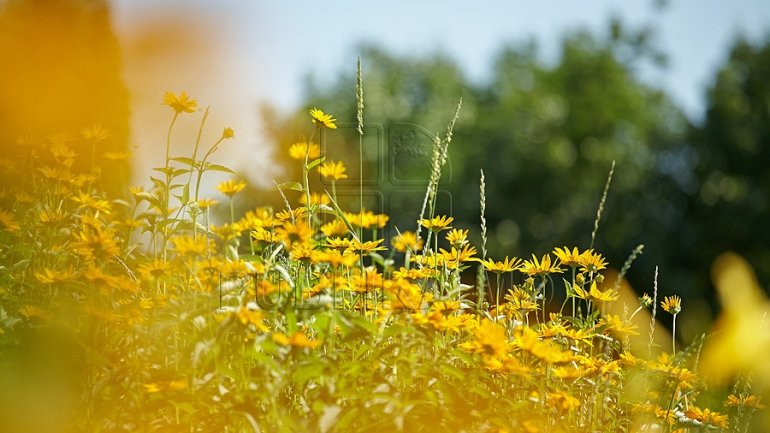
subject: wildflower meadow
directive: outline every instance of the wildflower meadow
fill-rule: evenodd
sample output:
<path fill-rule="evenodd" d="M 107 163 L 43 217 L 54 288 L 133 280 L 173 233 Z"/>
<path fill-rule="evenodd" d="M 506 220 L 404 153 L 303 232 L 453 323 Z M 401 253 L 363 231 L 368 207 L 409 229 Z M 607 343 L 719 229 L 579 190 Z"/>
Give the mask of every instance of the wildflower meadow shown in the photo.
<path fill-rule="evenodd" d="M 688 307 L 688 298 L 658 295 L 657 276 L 667 264 L 649 270 L 656 284 L 634 293 L 623 278 L 644 247 L 631 251 L 625 263 L 610 263 L 594 245 L 602 237 L 603 206 L 612 196 L 613 165 L 604 184 L 596 185 L 596 214 L 589 245 L 561 245 L 521 257 L 488 255 L 485 213 L 487 180 L 480 166 L 477 202 L 481 225 L 475 233 L 439 211 L 439 187 L 457 119 L 463 116 L 461 101 L 446 117 L 446 129 L 435 137 L 421 208 L 400 210 L 413 218 L 411 227 L 391 227 L 390 216 L 364 206 L 364 181 L 359 181 L 359 197 L 338 198 L 337 182 L 354 182 L 352 166 L 363 162 L 328 159 L 325 138 L 337 132 L 339 121 L 322 107 L 309 110 L 305 119 L 306 141 L 280 144 L 301 176 L 275 185 L 284 205 L 276 209 L 255 201 L 244 214 L 236 213 L 235 200 L 243 194 L 248 183 L 218 158 L 220 148 L 239 138 L 236 130 L 209 122 L 191 94 L 168 92 L 161 98 L 168 125 L 163 160 L 157 161 L 151 177 L 118 196 L 105 193 L 103 162 L 123 157 L 101 154 L 100 144 L 110 133 L 98 124 L 72 134 L 19 138 L 20 159 L 0 159 L 4 187 L 0 201 L 0 427 L 3 432 L 593 432 L 746 432 L 765 408 L 760 392 L 767 377 L 765 300 L 742 257 L 725 254 L 714 272 L 726 312 L 720 328 L 688 345 L 677 344 L 677 316 Z M 209 144 L 199 137 L 192 154 L 178 155 L 174 139 L 181 116 L 196 117 L 202 129 L 222 129 L 219 139 Z M 359 68 L 355 129 L 364 146 L 365 104 Z M 212 174 L 228 176 L 212 193 L 204 187 Z M 668 331 L 658 321 L 663 316 L 673 324 Z"/>

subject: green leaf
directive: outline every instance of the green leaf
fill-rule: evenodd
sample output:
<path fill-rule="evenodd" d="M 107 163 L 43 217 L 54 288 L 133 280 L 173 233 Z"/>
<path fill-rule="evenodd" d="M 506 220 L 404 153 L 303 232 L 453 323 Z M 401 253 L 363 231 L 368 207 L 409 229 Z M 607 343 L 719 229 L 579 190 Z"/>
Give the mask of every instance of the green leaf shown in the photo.
<path fill-rule="evenodd" d="M 131 206 L 129 202 L 125 200 L 119 199 L 113 199 L 112 202 L 119 205 L 123 206 L 127 208 L 130 208 Z"/>
<path fill-rule="evenodd" d="M 184 220 L 176 218 L 167 218 L 169 219 L 164 219 L 157 222 L 156 225 L 158 228 L 162 227 L 176 223 L 184 222 Z"/>
<path fill-rule="evenodd" d="M 190 196 L 189 191 L 189 183 L 185 184 L 183 190 L 182 197 L 180 201 L 182 205 L 186 205 L 189 201 Z"/>
<path fill-rule="evenodd" d="M 325 157 L 321 157 L 313 161 L 308 164 L 307 169 L 310 170 L 321 164 L 325 159 Z"/>
<path fill-rule="evenodd" d="M 162 189 L 166 187 L 166 182 L 157 178 L 151 176 L 150 178 L 153 183 L 158 187 Z"/>
<path fill-rule="evenodd" d="M 191 158 L 185 157 L 174 157 L 176 158 L 171 158 L 172 161 L 180 162 L 181 163 L 189 166 L 192 167 L 195 165 L 195 161 Z"/>
<path fill-rule="evenodd" d="M 369 253 L 369 257 L 371 257 L 375 263 L 379 265 L 383 268 L 386 268 L 386 264 L 385 259 L 379 254 L 374 252 L 370 252 L 372 253 Z"/>
<path fill-rule="evenodd" d="M 298 182 L 282 182 L 284 183 L 277 184 L 277 188 L 280 189 L 286 189 L 298 191 L 302 192 L 304 189 L 302 185 Z"/>
<path fill-rule="evenodd" d="M 333 206 L 336 214 L 340 219 L 342 219 L 352 236 L 356 241 L 359 241 L 358 237 L 350 222 L 348 220 L 339 206 L 330 193 L 326 189 L 325 192 L 329 198 Z"/>
<path fill-rule="evenodd" d="M 237 174 L 232 170 L 224 166 L 216 164 L 211 164 L 207 163 L 203 169 L 203 171 L 214 171 L 223 172 L 231 174 Z"/>
<path fill-rule="evenodd" d="M 181 175 L 187 174 L 191 172 L 191 169 L 174 169 L 173 173 L 172 174 L 172 178 L 175 178 Z"/>

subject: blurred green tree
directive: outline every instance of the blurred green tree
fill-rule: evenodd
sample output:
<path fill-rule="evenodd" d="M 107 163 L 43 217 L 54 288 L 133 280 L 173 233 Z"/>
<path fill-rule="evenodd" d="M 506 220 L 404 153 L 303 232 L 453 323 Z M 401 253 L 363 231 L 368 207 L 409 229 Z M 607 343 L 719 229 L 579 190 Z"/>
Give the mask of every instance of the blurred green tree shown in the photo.
<path fill-rule="evenodd" d="M 698 263 L 710 263 L 720 251 L 733 250 L 747 258 L 757 272 L 761 283 L 765 284 L 770 278 L 770 231 L 766 227 L 770 209 L 770 135 L 770 81 L 770 39 L 753 44 L 744 39 L 737 39 L 733 45 L 725 64 L 721 66 L 707 92 L 707 105 L 704 119 L 691 133 L 691 145 L 697 150 L 694 165 L 698 188 L 692 196 L 689 221 L 698 235 L 691 251 L 694 260 Z"/>

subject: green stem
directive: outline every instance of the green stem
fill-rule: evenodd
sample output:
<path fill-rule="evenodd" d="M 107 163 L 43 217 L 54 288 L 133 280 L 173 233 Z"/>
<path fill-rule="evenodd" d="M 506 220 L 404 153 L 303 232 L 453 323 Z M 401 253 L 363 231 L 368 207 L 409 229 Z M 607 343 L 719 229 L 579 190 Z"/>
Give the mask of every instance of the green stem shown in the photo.
<path fill-rule="evenodd" d="M 500 274 L 496 272 L 496 301 L 495 310 L 496 312 L 495 317 L 495 321 L 498 321 L 499 312 L 500 300 L 500 290 L 501 286 L 500 281 Z"/>
<path fill-rule="evenodd" d="M 672 356 L 676 356 L 676 322 L 677 314 L 674 314 L 673 317 L 672 338 Z"/>
<path fill-rule="evenodd" d="M 359 213 L 363 214 L 363 132 L 359 136 Z M 362 229 L 359 228 L 359 239 L 363 240 L 362 239 Z"/>
<path fill-rule="evenodd" d="M 165 168 L 168 168 L 170 160 L 170 150 L 171 136 L 172 130 L 176 120 L 177 120 L 179 113 L 175 112 L 174 116 L 170 125 L 167 135 L 166 147 Z"/>
<path fill-rule="evenodd" d="M 305 195 L 307 212 L 308 226 L 312 226 L 310 209 L 311 204 L 310 200 L 309 177 L 308 162 L 309 164 L 309 153 L 312 141 L 312 140 L 319 131 L 321 127 L 320 126 L 316 126 L 315 130 L 306 144 L 306 150 L 304 158 L 303 169 L 303 175 Z"/>

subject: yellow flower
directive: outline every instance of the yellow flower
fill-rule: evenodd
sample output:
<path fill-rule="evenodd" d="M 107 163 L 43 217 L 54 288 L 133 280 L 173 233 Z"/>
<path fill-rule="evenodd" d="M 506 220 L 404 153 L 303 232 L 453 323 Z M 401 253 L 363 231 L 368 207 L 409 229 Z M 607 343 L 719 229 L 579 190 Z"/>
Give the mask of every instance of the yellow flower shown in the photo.
<path fill-rule="evenodd" d="M 315 125 L 322 128 L 325 127 L 331 129 L 336 129 L 336 119 L 334 119 L 332 115 L 326 114 L 322 111 L 316 108 L 314 108 L 309 111 L 312 120 Z"/>
<path fill-rule="evenodd" d="M 170 238 L 170 241 L 179 255 L 200 256 L 204 256 L 212 250 L 212 244 L 206 237 L 200 236 L 194 239 L 192 236 L 178 236 Z"/>
<path fill-rule="evenodd" d="M 311 205 L 326 205 L 330 204 L 330 200 L 329 195 L 312 192 L 310 195 L 310 199 Z M 307 205 L 307 196 L 304 194 L 302 194 L 299 200 L 301 204 Z"/>
<path fill-rule="evenodd" d="M 240 226 L 245 230 L 260 228 L 269 228 L 273 226 L 273 219 L 272 210 L 263 207 L 259 207 L 254 210 L 247 211 L 239 222 Z"/>
<path fill-rule="evenodd" d="M 215 200 L 210 198 L 202 198 L 204 199 L 199 199 L 196 203 L 199 209 L 204 210 L 205 210 L 219 203 Z"/>
<path fill-rule="evenodd" d="M 311 239 L 313 232 L 312 228 L 302 219 L 297 219 L 295 223 L 287 222 L 276 228 L 274 238 L 280 239 L 286 246 L 289 250 L 295 242 L 308 243 Z"/>
<path fill-rule="evenodd" d="M 380 245 L 383 241 L 383 239 L 379 239 L 375 241 L 368 241 L 362 242 L 355 240 L 351 241 L 351 244 L 348 250 L 359 255 L 367 254 L 371 253 L 375 251 L 385 250 L 386 248 Z"/>
<path fill-rule="evenodd" d="M 581 254 L 576 246 L 571 252 L 567 246 L 562 248 L 556 247 L 553 252 L 556 257 L 560 261 L 562 265 L 572 267 L 577 267 L 580 263 L 580 258 Z"/>
<path fill-rule="evenodd" d="M 251 233 L 251 237 L 255 242 L 259 242 L 272 243 L 280 241 L 281 237 L 272 232 L 261 227 L 256 227 Z"/>
<path fill-rule="evenodd" d="M 364 275 L 354 275 L 351 279 L 351 289 L 357 293 L 368 293 L 382 288 L 384 283 L 382 274 L 379 273 L 375 267 L 367 267 L 364 271 Z"/>
<path fill-rule="evenodd" d="M 304 160 L 307 154 L 308 160 L 314 160 L 320 157 L 320 148 L 318 144 L 314 143 L 299 142 L 291 145 L 289 149 L 289 156 L 294 159 L 299 160 Z"/>
<path fill-rule="evenodd" d="M 45 178 L 52 181 L 63 182 L 68 182 L 73 179 L 72 173 L 66 168 L 59 167 L 55 168 L 47 166 L 45 166 L 38 169 Z"/>
<path fill-rule="evenodd" d="M 580 407 L 580 400 L 567 393 L 563 392 L 556 392 L 554 393 L 546 393 L 546 403 L 550 406 L 558 410 L 564 410 L 570 412 Z"/>
<path fill-rule="evenodd" d="M 500 274 L 514 271 L 521 260 L 515 257 L 510 259 L 506 256 L 503 262 L 497 261 L 497 262 L 491 259 L 487 259 L 486 261 L 480 261 L 486 270 L 491 272 Z"/>
<path fill-rule="evenodd" d="M 389 219 L 389 216 L 384 214 L 375 214 L 371 211 L 363 210 L 358 213 L 353 213 L 345 212 L 345 216 L 352 225 L 367 229 L 371 229 L 375 227 L 384 228 Z"/>
<path fill-rule="evenodd" d="M 675 295 L 670 297 L 665 297 L 663 301 L 661 302 L 661 306 L 663 310 L 673 315 L 675 315 L 681 312 L 681 298 Z"/>
<path fill-rule="evenodd" d="M 459 249 L 452 246 L 451 251 L 447 251 L 442 248 L 440 250 L 440 256 L 450 268 L 456 268 L 460 263 L 474 260 L 478 260 L 473 257 L 477 252 L 476 248 L 470 245 L 466 245 Z"/>
<path fill-rule="evenodd" d="M 604 291 L 599 290 L 595 281 L 593 281 L 588 292 L 576 284 L 573 285 L 573 291 L 578 298 L 595 301 L 610 302 L 617 300 L 620 296 L 612 287 Z"/>
<path fill-rule="evenodd" d="M 591 250 L 587 250 L 579 256 L 578 262 L 581 268 L 585 272 L 596 272 L 605 269 L 607 264 L 601 254 L 595 253 Z"/>
<path fill-rule="evenodd" d="M 229 127 L 225 127 L 222 134 L 222 138 L 225 139 L 229 139 L 234 137 L 234 131 L 233 129 Z"/>
<path fill-rule="evenodd" d="M 454 218 L 441 215 L 433 218 L 427 219 L 423 219 L 416 221 L 420 224 L 427 229 L 435 232 L 439 232 L 451 228 L 450 224 L 453 222 Z"/>
<path fill-rule="evenodd" d="M 298 331 L 290 336 L 282 333 L 274 333 L 272 336 L 273 341 L 281 345 L 288 346 L 304 348 L 313 348 L 317 347 L 319 343 L 316 341 L 309 340 L 307 336 L 302 331 Z"/>
<path fill-rule="evenodd" d="M 146 393 L 150 394 L 155 393 L 169 391 L 175 391 L 183 389 L 187 386 L 185 379 L 179 379 L 163 383 L 153 383 L 143 384 L 143 387 Z"/>
<path fill-rule="evenodd" d="M 0 230 L 9 231 L 16 231 L 20 229 L 20 225 L 14 219 L 12 214 L 4 210 L 0 210 Z"/>
<path fill-rule="evenodd" d="M 229 197 L 233 197 L 237 193 L 245 189 L 246 185 L 245 181 L 235 181 L 231 179 L 221 183 L 216 188 L 223 194 Z"/>
<path fill-rule="evenodd" d="M 505 328 L 492 321 L 486 320 L 482 320 L 479 324 L 473 331 L 473 340 L 462 344 L 461 347 L 470 352 L 480 354 L 487 357 L 500 358 L 508 354 L 508 349 L 509 343 Z"/>
<path fill-rule="evenodd" d="M 344 164 L 340 162 L 327 161 L 319 166 L 319 171 L 322 176 L 326 179 L 336 181 L 342 179 L 347 179 L 346 168 Z"/>
<path fill-rule="evenodd" d="M 729 394 L 727 400 L 725 403 L 727 406 L 734 407 L 746 407 L 756 409 L 764 409 L 767 407 L 761 403 L 759 397 L 756 395 L 745 394 L 740 396 L 736 396 L 732 394 Z"/>
<path fill-rule="evenodd" d="M 64 210 L 60 208 L 52 209 L 42 209 L 39 215 L 39 219 L 41 223 L 49 225 L 55 225 L 64 222 L 68 216 Z"/>
<path fill-rule="evenodd" d="M 340 250 L 344 250 L 348 249 L 352 247 L 352 240 L 347 238 L 335 237 L 328 237 L 326 240 L 326 244 L 330 247 Z"/>
<path fill-rule="evenodd" d="M 46 319 L 50 317 L 48 312 L 38 307 L 30 305 L 26 305 L 19 308 L 19 313 L 24 317 L 28 319 L 33 318 Z"/>
<path fill-rule="evenodd" d="M 571 352 L 561 350 L 557 345 L 549 341 L 541 341 L 537 332 L 528 327 L 516 328 L 517 334 L 514 340 L 514 344 L 521 349 L 528 352 L 532 355 L 547 363 L 551 364 L 568 362 L 572 360 L 573 356 Z"/>
<path fill-rule="evenodd" d="M 237 316 L 240 322 L 244 325 L 253 325 L 259 330 L 263 332 L 269 331 L 268 326 L 264 322 L 264 317 L 261 311 L 257 310 L 251 310 L 245 306 L 240 306 L 237 312 Z"/>
<path fill-rule="evenodd" d="M 348 233 L 348 229 L 343 220 L 341 219 L 336 219 L 332 221 L 321 226 L 320 229 L 327 237 L 342 236 Z"/>
<path fill-rule="evenodd" d="M 100 289 L 104 293 L 106 293 L 105 289 L 115 289 L 121 287 L 120 278 L 107 273 L 101 269 L 91 264 L 83 273 L 83 278 L 87 281 L 91 283 L 92 287 Z"/>
<path fill-rule="evenodd" d="M 264 297 L 276 292 L 282 284 L 275 285 L 268 280 L 261 279 L 255 282 L 255 286 L 251 294 L 258 297 Z"/>
<path fill-rule="evenodd" d="M 396 279 L 414 280 L 430 278 L 436 276 L 435 272 L 426 268 L 416 269 L 417 268 L 412 268 L 408 270 L 402 266 L 397 270 L 393 272 L 393 278 Z"/>
<path fill-rule="evenodd" d="M 82 231 L 78 232 L 73 235 L 74 241 L 71 245 L 75 251 L 83 256 L 89 261 L 110 259 L 120 254 L 120 248 L 112 232 L 103 230 L 101 227 L 94 227 L 90 229 L 84 227 Z"/>
<path fill-rule="evenodd" d="M 636 330 L 637 326 L 628 322 L 623 321 L 618 315 L 613 315 L 609 314 L 602 317 L 603 324 L 607 325 L 607 329 L 612 331 L 616 334 L 620 335 L 621 337 L 635 335 L 640 335 Z"/>
<path fill-rule="evenodd" d="M 89 194 L 81 192 L 79 195 L 70 198 L 75 202 L 79 204 L 81 208 L 83 207 L 92 209 L 96 212 L 100 212 L 107 215 L 111 214 L 112 206 L 108 200 L 99 199 Z"/>
<path fill-rule="evenodd" d="M 468 235 L 468 229 L 464 230 L 456 229 L 452 229 L 447 233 L 445 237 L 448 242 L 453 246 L 458 247 L 458 248 L 468 243 L 467 237 Z"/>
<path fill-rule="evenodd" d="M 59 284 L 67 282 L 72 280 L 75 276 L 75 272 L 71 269 L 63 270 L 58 270 L 46 268 L 41 271 L 34 272 L 35 278 L 40 282 L 44 284 Z"/>
<path fill-rule="evenodd" d="M 296 261 L 301 261 L 307 263 L 313 258 L 314 254 L 314 247 L 312 243 L 306 242 L 295 242 L 292 246 L 290 253 L 290 258 Z"/>
<path fill-rule="evenodd" d="M 283 222 L 294 219 L 295 220 L 304 219 L 307 213 L 307 209 L 303 207 L 298 208 L 291 210 L 283 210 L 275 214 L 275 217 L 279 220 Z"/>
<path fill-rule="evenodd" d="M 65 166 L 70 166 L 74 163 L 74 159 L 77 155 L 73 150 L 64 143 L 53 143 L 50 149 L 52 155 L 56 161 Z"/>
<path fill-rule="evenodd" d="M 170 274 L 171 268 L 169 264 L 164 262 L 159 259 L 157 259 L 152 261 L 141 264 L 138 268 L 139 273 L 145 278 L 149 280 L 156 280 L 160 278 L 164 277 Z"/>
<path fill-rule="evenodd" d="M 530 293 L 528 293 L 520 287 L 514 286 L 514 288 L 508 291 L 505 298 L 508 302 L 506 305 L 507 315 L 515 315 L 519 320 L 523 320 L 525 314 L 529 312 L 538 310 L 539 306 Z"/>
<path fill-rule="evenodd" d="M 86 139 L 103 140 L 109 137 L 109 131 L 103 126 L 98 124 L 94 124 L 87 128 L 83 128 L 81 131 L 82 136 Z"/>
<path fill-rule="evenodd" d="M 334 267 L 339 267 L 341 266 L 350 267 L 358 263 L 359 259 L 357 256 L 346 251 L 341 252 L 336 250 L 318 252 L 313 259 L 314 261 L 328 263 Z"/>
<path fill-rule="evenodd" d="M 429 302 L 432 298 L 432 294 L 424 292 L 419 285 L 415 284 L 403 279 L 385 283 L 384 286 L 386 292 L 390 298 L 390 307 L 392 311 L 406 310 L 415 311 L 422 308 L 424 302 Z"/>
<path fill-rule="evenodd" d="M 14 197 L 18 203 L 23 204 L 30 204 L 34 202 L 35 201 L 35 197 L 31 194 L 25 191 L 19 191 L 14 194 Z"/>
<path fill-rule="evenodd" d="M 560 273 L 565 271 L 559 267 L 558 261 L 553 263 L 552 262 L 549 254 L 544 255 L 539 262 L 537 258 L 533 253 L 532 260 L 525 260 L 519 268 L 519 271 L 530 276 L 543 275 L 554 273 Z"/>
<path fill-rule="evenodd" d="M 704 424 L 720 428 L 726 428 L 728 425 L 728 416 L 717 412 L 712 412 L 709 408 L 701 409 L 695 406 L 691 406 L 685 413 L 687 417 L 693 420 L 698 421 Z"/>
<path fill-rule="evenodd" d="M 436 301 L 431 304 L 430 310 L 439 312 L 444 315 L 448 315 L 461 309 L 461 305 L 460 301 L 443 300 L 439 301 Z"/>
<path fill-rule="evenodd" d="M 197 111 L 197 101 L 189 98 L 184 90 L 178 97 L 171 91 L 166 91 L 162 103 L 170 107 L 178 114 L 185 112 L 190 113 Z"/>
<path fill-rule="evenodd" d="M 226 241 L 238 238 L 240 238 L 242 231 L 239 224 L 232 224 L 226 223 L 219 226 L 211 226 L 210 231 L 218 236 L 222 240 Z"/>
<path fill-rule="evenodd" d="M 421 238 L 417 238 L 415 233 L 411 231 L 404 231 L 398 235 L 393 238 L 391 242 L 394 248 L 399 252 L 405 252 L 408 250 L 412 251 L 416 251 L 421 249 L 423 245 L 423 241 Z"/>

